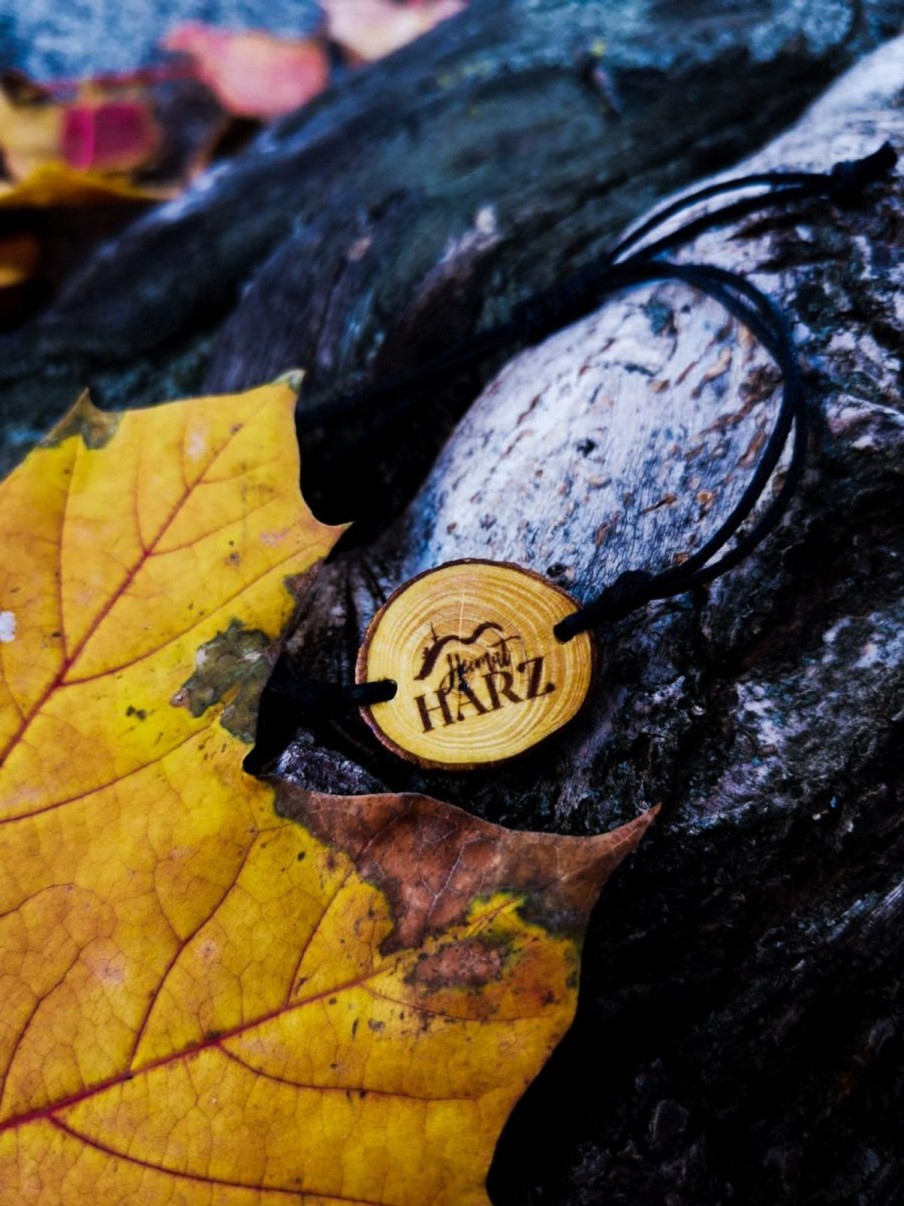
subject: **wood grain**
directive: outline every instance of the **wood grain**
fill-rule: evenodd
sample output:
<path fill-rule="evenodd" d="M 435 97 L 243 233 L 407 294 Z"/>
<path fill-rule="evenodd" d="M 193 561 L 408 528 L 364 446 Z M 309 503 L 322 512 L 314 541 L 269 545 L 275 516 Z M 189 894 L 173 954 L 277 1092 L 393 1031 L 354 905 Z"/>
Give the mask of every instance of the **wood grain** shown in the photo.
<path fill-rule="evenodd" d="M 505 761 L 540 743 L 570 721 L 585 700 L 593 672 L 593 642 L 585 632 L 566 642 L 556 640 L 554 626 L 578 607 L 567 594 L 538 575 L 514 565 L 478 560 L 461 560 L 429 570 L 403 585 L 378 612 L 368 629 L 357 660 L 356 681 L 391 679 L 399 687 L 394 699 L 361 710 L 369 726 L 389 749 L 426 767 L 464 770 Z"/>

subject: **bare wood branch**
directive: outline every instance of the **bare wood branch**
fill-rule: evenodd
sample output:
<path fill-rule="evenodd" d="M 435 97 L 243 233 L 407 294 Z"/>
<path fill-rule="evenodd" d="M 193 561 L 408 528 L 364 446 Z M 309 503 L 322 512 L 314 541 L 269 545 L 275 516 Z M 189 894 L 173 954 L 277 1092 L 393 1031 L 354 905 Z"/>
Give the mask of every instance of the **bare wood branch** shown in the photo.
<path fill-rule="evenodd" d="M 348 731 L 328 767 L 302 736 L 284 769 L 296 783 L 424 788 L 514 825 L 598 832 L 652 802 L 663 802 L 662 824 L 621 880 L 588 944 L 581 1017 L 573 1034 L 510 1128 L 497 1164 L 496 1200 L 843 1203 L 854 1200 L 890 1206 L 898 1201 L 904 1165 L 888 1119 L 899 1107 L 903 834 L 899 801 L 904 696 L 902 467 L 901 176 L 849 210 L 818 202 L 701 236 L 680 257 L 725 265 L 748 275 L 792 314 L 815 421 L 807 480 L 782 529 L 704 596 L 655 605 L 599 636 L 607 672 L 582 720 L 535 757 L 489 776 L 429 776 L 375 756 Z M 300 661 L 340 673 L 362 625 L 388 589 L 420 566 L 463 554 L 500 556 L 547 568 L 558 560 L 583 598 L 625 565 L 660 566 L 712 524 L 745 465 L 771 394 L 742 331 L 723 323 L 712 304 L 668 287 L 621 298 L 508 365 L 466 416 L 410 509 L 386 538 L 326 568 L 293 643 Z M 886 138 L 904 144 L 904 39 L 862 62 L 787 133 L 737 169 L 814 168 L 868 153 Z"/>

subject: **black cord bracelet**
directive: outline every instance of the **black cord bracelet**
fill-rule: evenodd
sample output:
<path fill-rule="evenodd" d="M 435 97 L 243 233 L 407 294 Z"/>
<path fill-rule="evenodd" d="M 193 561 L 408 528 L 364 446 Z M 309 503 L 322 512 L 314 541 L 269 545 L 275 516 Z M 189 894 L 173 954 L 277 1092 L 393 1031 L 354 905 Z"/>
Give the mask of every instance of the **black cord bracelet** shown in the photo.
<path fill-rule="evenodd" d="M 364 405 L 400 410 L 491 353 L 517 342 L 531 344 L 592 311 L 616 292 L 650 282 L 677 281 L 708 295 L 742 324 L 767 351 L 782 374 L 782 395 L 773 427 L 745 490 L 716 531 L 681 563 L 654 574 L 640 567 L 623 573 L 593 601 L 582 608 L 557 587 L 519 566 L 475 560 L 447 563 L 406 582 L 388 600 L 370 623 L 358 659 L 354 686 L 297 679 L 283 661 L 277 666 L 262 703 L 257 744 L 245 760 L 245 770 L 259 774 L 297 727 L 357 707 L 380 741 L 401 756 L 429 767 L 462 770 L 498 762 L 521 753 L 563 726 L 580 709 L 590 684 L 595 655 L 588 631 L 603 622 L 619 620 L 653 600 L 671 597 L 712 581 L 747 557 L 780 520 L 801 477 L 806 444 L 806 410 L 799 366 L 785 314 L 743 276 L 708 264 L 679 264 L 655 258 L 705 230 L 775 205 L 821 196 L 845 205 L 894 167 L 897 157 L 888 142 L 870 157 L 835 165 L 829 173 L 763 173 L 716 184 L 687 195 L 654 214 L 612 247 L 599 263 L 516 307 L 508 324 L 484 332 L 407 377 L 380 388 L 342 395 L 301 417 L 299 426 L 310 427 Z M 752 188 L 769 190 L 734 202 L 651 239 L 673 217 L 717 196 Z M 744 532 L 793 432 L 792 449 L 780 487 Z M 280 709 L 279 741 L 274 741 L 273 710 Z"/>

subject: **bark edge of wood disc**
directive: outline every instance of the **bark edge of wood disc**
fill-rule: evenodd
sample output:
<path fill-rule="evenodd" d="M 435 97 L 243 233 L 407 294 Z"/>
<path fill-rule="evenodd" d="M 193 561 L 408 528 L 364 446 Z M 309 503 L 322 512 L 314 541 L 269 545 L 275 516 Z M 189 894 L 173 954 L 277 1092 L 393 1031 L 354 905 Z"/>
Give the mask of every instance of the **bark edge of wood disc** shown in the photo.
<path fill-rule="evenodd" d="M 357 657 L 356 682 L 390 679 L 398 685 L 394 699 L 361 708 L 362 715 L 379 740 L 397 755 L 426 767 L 461 771 L 502 762 L 519 755 L 553 734 L 574 717 L 587 696 L 595 669 L 595 644 L 586 632 L 562 643 L 553 634 L 554 625 L 579 607 L 568 594 L 533 571 L 510 563 L 470 559 L 446 563 L 412 578 L 393 593 L 372 619 Z"/>

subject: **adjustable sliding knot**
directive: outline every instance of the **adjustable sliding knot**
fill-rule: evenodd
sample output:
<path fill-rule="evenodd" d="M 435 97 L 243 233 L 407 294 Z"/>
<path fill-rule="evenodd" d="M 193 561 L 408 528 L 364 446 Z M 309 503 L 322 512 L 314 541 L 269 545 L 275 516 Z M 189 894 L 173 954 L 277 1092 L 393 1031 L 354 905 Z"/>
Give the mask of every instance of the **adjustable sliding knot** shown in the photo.
<path fill-rule="evenodd" d="M 243 760 L 243 769 L 250 774 L 260 774 L 281 752 L 298 729 L 328 721 L 352 710 L 392 699 L 397 691 L 395 682 L 384 679 L 358 684 L 343 684 L 294 676 L 285 659 L 280 657 L 262 696 L 258 719 L 256 744 Z"/>
<path fill-rule="evenodd" d="M 856 202 L 869 184 L 877 182 L 887 175 L 896 165 L 898 157 L 890 142 L 886 141 L 877 151 L 861 159 L 853 161 L 840 161 L 833 166 L 829 175 L 828 196 L 834 201 L 842 205 Z"/>
<path fill-rule="evenodd" d="M 651 588 L 656 578 L 651 572 L 641 569 L 624 571 L 590 604 L 560 621 L 552 630 L 558 641 L 568 641 L 578 634 L 599 623 L 606 621 L 613 622 L 619 620 L 650 601 L 656 596 Z"/>

